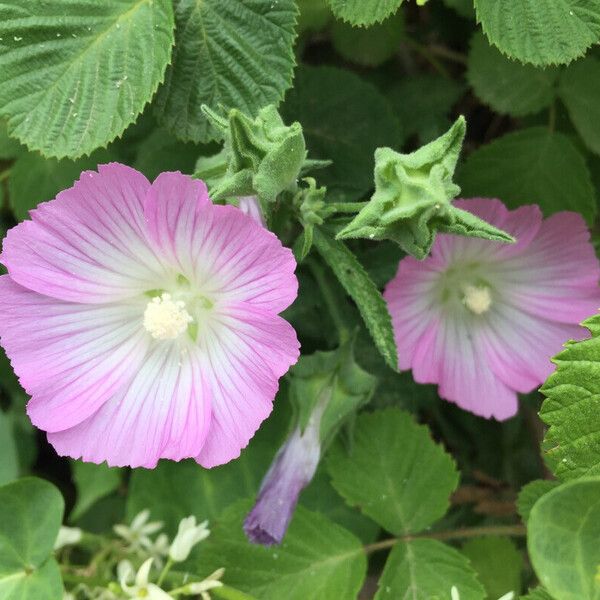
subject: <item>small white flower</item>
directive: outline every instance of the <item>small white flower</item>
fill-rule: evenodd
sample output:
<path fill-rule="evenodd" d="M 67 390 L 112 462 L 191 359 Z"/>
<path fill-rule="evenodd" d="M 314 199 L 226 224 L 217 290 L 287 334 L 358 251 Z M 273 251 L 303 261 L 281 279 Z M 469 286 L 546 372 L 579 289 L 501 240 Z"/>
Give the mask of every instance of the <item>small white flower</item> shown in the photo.
<path fill-rule="evenodd" d="M 451 600 L 460 600 L 460 595 L 457 587 L 453 585 L 450 591 L 451 596 Z"/>
<path fill-rule="evenodd" d="M 223 567 L 214 572 L 202 581 L 191 583 L 184 587 L 181 592 L 186 595 L 200 595 L 203 600 L 211 600 L 208 591 L 218 587 L 222 587 L 222 582 L 218 580 L 223 576 L 224 572 Z"/>
<path fill-rule="evenodd" d="M 149 536 L 159 531 L 163 526 L 163 522 L 148 522 L 150 515 L 150 511 L 146 509 L 142 511 L 134 518 L 129 526 L 120 524 L 114 526 L 114 531 L 127 542 L 132 551 L 146 550 L 154 544 Z"/>
<path fill-rule="evenodd" d="M 177 534 L 172 543 L 169 551 L 169 555 L 172 560 L 176 562 L 181 562 L 187 559 L 193 547 L 208 536 L 210 532 L 207 526 L 208 521 L 197 524 L 195 516 L 191 516 L 183 519 L 180 523 Z"/>
<path fill-rule="evenodd" d="M 502 596 L 499 600 L 513 600 L 515 596 L 515 592 L 511 591 Z"/>
<path fill-rule="evenodd" d="M 169 553 L 170 543 L 169 538 L 166 534 L 162 533 L 150 544 L 145 546 L 144 548 L 148 557 L 153 558 L 155 566 L 159 571 L 164 565 L 164 559 Z"/>
<path fill-rule="evenodd" d="M 77 544 L 81 540 L 82 536 L 82 530 L 78 528 L 73 528 L 69 527 L 61 526 L 58 533 L 56 540 L 54 544 L 54 550 L 58 550 L 64 547 L 64 546 Z"/>
<path fill-rule="evenodd" d="M 173 597 L 163 590 L 157 585 L 149 582 L 149 575 L 153 560 L 154 559 L 150 558 L 142 564 L 136 575 L 130 562 L 125 560 L 120 562 L 117 568 L 118 576 L 120 585 L 124 593 L 131 598 L 144 598 L 147 600 L 174 600 Z M 135 580 L 132 586 L 129 583 L 135 575 Z"/>

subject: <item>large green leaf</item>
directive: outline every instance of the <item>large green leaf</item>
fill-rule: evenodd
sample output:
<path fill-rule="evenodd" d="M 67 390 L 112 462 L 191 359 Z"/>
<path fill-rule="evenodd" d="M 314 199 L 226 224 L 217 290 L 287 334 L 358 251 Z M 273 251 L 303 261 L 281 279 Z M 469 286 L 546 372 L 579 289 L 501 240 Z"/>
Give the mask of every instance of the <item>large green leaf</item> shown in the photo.
<path fill-rule="evenodd" d="M 549 427 L 543 445 L 546 452 L 546 460 L 559 479 L 566 480 L 592 475 L 600 475 L 600 316 L 595 316 L 584 323 L 592 333 L 591 339 L 569 344 L 554 360 L 558 367 L 542 387 L 542 391 L 547 397 L 542 406 L 540 416 Z"/>
<path fill-rule="evenodd" d="M 528 549 L 535 570 L 542 584 L 556 600 L 600 600 L 600 580 L 599 576 L 600 557 L 600 477 L 583 479 L 567 483 L 546 494 L 536 503 L 531 512 L 528 524 Z"/>
<path fill-rule="evenodd" d="M 372 413 L 360 415 L 356 422 L 352 447 L 349 453 L 341 443 L 332 447 L 327 463 L 334 487 L 350 505 L 358 507 L 387 530 L 398 535 L 418 532 L 429 526 L 445 514 L 449 505 L 449 497 L 458 484 L 458 475 L 451 457 L 439 446 L 433 442 L 427 427 L 416 424 L 410 415 L 397 409 L 387 409 Z"/>
<path fill-rule="evenodd" d="M 297 9 L 294 0 L 280 0 L 273 2 L 257 0 L 175 0 L 176 29 L 173 61 L 157 97 L 156 109 L 161 122 L 183 140 L 207 141 L 219 134 L 211 128 L 200 108 L 204 103 L 216 110 L 221 104 L 226 108 L 236 108 L 254 117 L 260 108 L 280 101 L 285 91 L 291 84 L 294 59 L 292 48 L 295 35 L 294 31 Z"/>
<path fill-rule="evenodd" d="M 373 188 L 374 151 L 381 146 L 401 147 L 405 137 L 398 121 L 395 117 L 388 102 L 377 89 L 351 72 L 329 67 L 303 67 L 297 70 L 294 87 L 290 90 L 282 107 L 282 113 L 286 122 L 299 121 L 302 125 L 310 158 L 333 160 L 333 165 L 318 171 L 318 183 L 327 186 L 329 195 L 351 200 L 359 198 Z"/>
<path fill-rule="evenodd" d="M 342 285 L 356 303 L 376 346 L 389 366 L 396 371 L 398 360 L 391 320 L 385 301 L 365 270 L 343 242 L 335 240 L 319 227 L 315 227 L 313 236 L 313 243 L 323 258 L 331 268 Z"/>
<path fill-rule="evenodd" d="M 463 545 L 462 551 L 470 561 L 472 566 L 485 588 L 489 598 L 496 599 L 512 591 L 516 595 L 520 594 L 522 585 L 522 572 L 524 564 L 523 557 L 510 538 L 494 536 L 471 539 Z"/>
<path fill-rule="evenodd" d="M 545 215 L 564 210 L 579 211 L 589 223 L 593 222 L 597 211 L 595 195 L 589 170 L 582 155 L 568 138 L 560 133 L 554 133 L 543 127 L 534 127 L 507 134 L 471 154 L 458 174 L 458 182 L 462 189 L 462 197 L 479 196 L 499 198 L 511 208 L 533 203 L 539 204 Z"/>
<path fill-rule="evenodd" d="M 598 100 L 600 96 L 600 60 L 593 57 L 587 57 L 565 69 L 561 75 L 559 93 L 567 108 L 572 121 L 581 137 L 589 148 L 596 153 L 600 155 L 600 104 Z"/>
<path fill-rule="evenodd" d="M 269 548 L 249 543 L 243 535 L 242 522 L 251 505 L 247 502 L 240 502 L 227 510 L 212 529 L 211 535 L 201 547 L 197 562 L 199 571 L 207 574 L 216 568 L 225 567 L 224 583 L 265 600 L 298 600 L 351 599 L 356 597 L 362 585 L 366 572 L 366 559 L 361 543 L 354 535 L 317 513 L 313 513 L 302 507 L 298 507 L 282 545 Z"/>
<path fill-rule="evenodd" d="M 483 35 L 479 33 L 473 37 L 468 58 L 468 68 L 467 77 L 477 96 L 496 111 L 500 113 L 520 116 L 535 113 L 548 106 L 553 100 L 555 93 L 554 87 L 558 74 L 558 69 L 552 68 L 543 69 L 521 64 L 502 55 L 495 47 L 491 46 Z"/>
<path fill-rule="evenodd" d="M 62 497 L 56 488 L 43 480 L 27 478 L 0 487 L 0 597 L 4 600 L 60 600 L 62 596 L 62 584 L 59 569 L 51 553 L 62 519 L 64 505 Z"/>
<path fill-rule="evenodd" d="M 451 598 L 451 589 L 455 587 L 461 600 L 484 600 L 486 595 L 466 557 L 456 550 L 438 541 L 422 539 L 396 543 L 388 558 L 383 573 L 378 583 L 379 588 L 374 600 L 395 600 L 399 599 L 422 600 L 447 600 Z"/>
<path fill-rule="evenodd" d="M 520 61 L 537 65 L 559 64 L 567 63 L 584 54 L 587 49 L 600 38 L 600 0 L 518 0 L 475 0 L 477 15 L 484 31 L 492 43 L 505 54 Z"/>
<path fill-rule="evenodd" d="M 354 25 L 363 26 L 369 26 L 382 21 L 394 13 L 399 7 L 404 0 L 327 0 L 335 16 Z"/>
<path fill-rule="evenodd" d="M 517 502 L 517 510 L 524 523 L 527 523 L 531 510 L 537 501 L 544 495 L 559 485 L 560 485 L 560 482 L 553 480 L 534 480 L 523 486 L 519 492 Z"/>
<path fill-rule="evenodd" d="M 173 10 L 170 0 L 54 0 L 50 2 L 32 2 L 28 0 L 8 0 L 0 3 L 0 116 L 7 118 L 9 134 L 18 138 L 31 148 L 53 157 L 78 157 L 106 145 L 135 120 L 158 87 L 170 59 L 173 40 Z"/>

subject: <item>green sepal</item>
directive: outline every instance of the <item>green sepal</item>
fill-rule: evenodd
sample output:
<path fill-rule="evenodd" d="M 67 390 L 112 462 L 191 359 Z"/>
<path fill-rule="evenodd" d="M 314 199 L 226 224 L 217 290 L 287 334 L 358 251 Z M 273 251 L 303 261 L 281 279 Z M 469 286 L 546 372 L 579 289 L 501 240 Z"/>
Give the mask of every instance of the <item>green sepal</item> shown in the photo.
<path fill-rule="evenodd" d="M 268 213 L 270 204 L 274 203 L 280 193 L 285 190 L 295 191 L 298 178 L 306 158 L 306 150 L 301 125 L 296 122 L 286 127 L 275 107 L 271 105 L 260 110 L 257 117 L 253 119 L 236 109 L 231 109 L 225 119 L 206 106 L 202 106 L 202 110 L 214 127 L 223 135 L 225 142 L 223 157 L 227 160 L 227 168 L 219 183 L 211 190 L 214 201 L 234 196 L 257 196 L 264 211 Z"/>
<path fill-rule="evenodd" d="M 337 239 L 354 238 L 364 238 L 378 240 L 388 239 L 397 243 L 406 252 L 420 259 L 428 255 L 435 238 L 436 231 L 509 242 L 514 240 L 511 236 L 469 213 L 453 206 L 451 202 L 461 190 L 452 180 L 466 131 L 466 120 L 461 116 L 445 134 L 428 144 L 409 154 L 401 154 L 389 148 L 378 148 L 375 153 L 375 192 L 370 201 L 345 228 L 337 234 Z"/>
<path fill-rule="evenodd" d="M 304 233 L 301 247 L 298 248 L 297 258 L 301 261 L 308 255 L 312 246 L 314 226 L 323 224 L 328 217 L 335 213 L 335 208 L 326 202 L 325 198 L 327 191 L 326 187 L 318 187 L 314 178 L 308 177 L 302 180 L 309 185 L 297 192 L 294 198 L 294 206 L 298 214 L 298 218 L 304 229 Z"/>
<path fill-rule="evenodd" d="M 326 352 L 317 352 L 311 355 L 301 357 L 290 373 L 290 398 L 297 415 L 297 423 L 302 431 L 306 428 L 313 412 L 320 403 L 326 404 L 322 414 L 320 425 L 320 442 L 323 449 L 329 444 L 342 425 L 349 421 L 359 408 L 369 401 L 375 390 L 377 379 L 362 369 L 354 360 L 353 340 L 342 344 L 336 351 Z"/>

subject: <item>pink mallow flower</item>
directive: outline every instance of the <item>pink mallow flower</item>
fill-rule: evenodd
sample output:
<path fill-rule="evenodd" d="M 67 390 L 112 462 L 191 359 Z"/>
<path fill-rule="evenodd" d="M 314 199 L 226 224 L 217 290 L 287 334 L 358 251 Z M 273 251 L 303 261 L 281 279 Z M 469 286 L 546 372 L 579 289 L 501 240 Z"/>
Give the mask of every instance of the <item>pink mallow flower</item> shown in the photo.
<path fill-rule="evenodd" d="M 589 240 L 589 233 L 581 216 L 572 212 L 561 212 L 543 221 L 539 206 L 529 205 L 510 211 L 498 200 L 486 199 L 456 200 L 455 205 L 478 216 L 515 237 L 518 242 L 510 244 L 442 234 L 438 235 L 429 257 L 420 262 L 411 257 L 401 259 L 396 277 L 388 284 L 384 294 L 392 317 L 401 369 L 412 369 L 414 379 L 420 383 L 438 383 L 440 396 L 477 415 L 504 420 L 516 414 L 518 408 L 517 393 L 528 393 L 540 385 L 554 369 L 551 359 L 568 339 L 581 339 L 588 334 L 578 324 L 585 318 L 595 314 L 600 306 L 599 264 Z"/>
<path fill-rule="evenodd" d="M 151 185 L 141 173 L 116 163 L 83 173 L 77 184 L 31 212 L 31 218 L 9 231 L 0 257 L 10 274 L 0 277 L 0 339 L 21 382 L 31 397 L 27 411 L 33 423 L 45 432 L 59 454 L 110 465 L 154 467 L 160 458 L 179 460 L 190 456 L 207 468 L 235 459 L 271 410 L 279 379 L 298 358 L 299 346 L 294 329 L 277 314 L 290 305 L 297 295 L 294 257 L 273 235 L 235 207 L 212 205 L 204 183 L 178 173 L 162 173 Z"/>

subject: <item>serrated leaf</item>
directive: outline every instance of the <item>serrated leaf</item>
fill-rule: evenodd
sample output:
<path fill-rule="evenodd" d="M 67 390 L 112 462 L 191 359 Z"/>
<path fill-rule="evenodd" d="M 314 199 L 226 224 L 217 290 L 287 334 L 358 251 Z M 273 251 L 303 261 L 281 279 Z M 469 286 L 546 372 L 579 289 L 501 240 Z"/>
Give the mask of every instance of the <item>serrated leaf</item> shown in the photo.
<path fill-rule="evenodd" d="M 524 204 L 538 203 L 546 216 L 562 210 L 579 211 L 589 223 L 593 222 L 597 211 L 596 200 L 589 170 L 582 155 L 568 138 L 560 133 L 554 133 L 543 127 L 534 127 L 507 134 L 473 152 L 458 173 L 458 182 L 462 189 L 462 197 L 493 197 L 501 199 L 509 208 L 515 208 Z"/>
<path fill-rule="evenodd" d="M 122 470 L 118 468 L 111 468 L 104 464 L 85 463 L 81 461 L 72 461 L 73 477 L 77 490 L 77 500 L 70 517 L 71 520 L 76 520 L 81 516 L 99 500 L 117 489 L 121 483 L 122 475 Z"/>
<path fill-rule="evenodd" d="M 589 149 L 600 155 L 600 105 L 598 101 L 600 94 L 600 60 L 590 56 L 573 64 L 562 72 L 560 80 L 559 95 L 566 106 L 570 117 L 579 134 Z"/>
<path fill-rule="evenodd" d="M 17 220 L 23 220 L 29 218 L 29 211 L 39 204 L 53 199 L 57 193 L 71 186 L 80 176 L 83 170 L 96 168 L 98 164 L 108 162 L 110 155 L 106 150 L 96 151 L 92 156 L 76 160 L 62 159 L 45 159 L 37 153 L 27 153 L 20 156 L 12 167 L 8 182 L 9 200 L 11 208 Z"/>
<path fill-rule="evenodd" d="M 291 84 L 294 64 L 293 47 L 297 9 L 294 0 L 279 0 L 274 3 L 261 0 L 202 0 L 175 0 L 176 33 L 172 65 L 168 68 L 164 84 L 157 95 L 156 110 L 160 121 L 179 138 L 186 141 L 205 142 L 218 136 L 200 110 L 205 103 L 215 110 L 220 104 L 227 109 L 236 108 L 254 117 L 261 107 L 281 101 L 285 91 Z"/>
<path fill-rule="evenodd" d="M 329 67 L 302 67 L 297 70 L 294 87 L 288 93 L 281 109 L 286 122 L 299 121 L 302 125 L 309 155 L 314 158 L 333 160 L 333 165 L 318 171 L 319 184 L 327 187 L 330 199 L 356 200 L 373 188 L 374 150 L 380 146 L 400 147 L 405 138 L 402 128 L 385 97 L 373 86 L 351 72 Z"/>
<path fill-rule="evenodd" d="M 27 478 L 6 485 L 0 488 L 0 505 L 3 509 L 0 513 L 0 596 L 4 600 L 21 600 L 25 599 L 48 600 L 61 600 L 63 587 L 58 566 L 51 555 L 53 547 L 62 519 L 64 504 L 62 497 L 54 486 L 40 479 Z"/>
<path fill-rule="evenodd" d="M 398 13 L 379 24 L 375 24 L 367 29 L 357 28 L 342 21 L 335 21 L 331 31 L 331 40 L 336 51 L 344 58 L 359 65 L 373 67 L 377 66 L 394 56 L 404 35 L 404 22 L 402 12 Z"/>
<path fill-rule="evenodd" d="M 563 351 L 554 358 L 557 368 L 544 385 L 541 390 L 546 397 L 540 413 L 542 420 L 549 426 L 543 445 L 546 455 L 546 461 L 560 480 L 568 480 L 591 475 L 600 475 L 600 316 L 595 316 L 583 323 L 592 333 L 592 338 L 576 343 L 569 343 Z"/>
<path fill-rule="evenodd" d="M 343 243 L 332 238 L 322 228 L 315 226 L 313 233 L 313 243 L 322 257 L 333 271 L 344 288 L 355 302 L 377 348 L 387 363 L 392 369 L 397 370 L 397 353 L 390 316 L 385 301 L 365 270 L 352 253 Z"/>
<path fill-rule="evenodd" d="M 327 0 L 327 1 L 336 17 L 356 26 L 369 26 L 382 21 L 397 11 L 404 0 Z"/>
<path fill-rule="evenodd" d="M 489 598 L 496 599 L 512 591 L 518 598 L 522 585 L 522 573 L 524 565 L 523 557 L 510 538 L 494 536 L 489 536 L 470 540 L 464 544 L 461 550 L 470 561 L 472 567 L 477 574 L 479 580 L 485 588 Z"/>
<path fill-rule="evenodd" d="M 361 543 L 353 534 L 319 514 L 311 512 L 301 506 L 297 508 L 284 542 L 281 546 L 267 548 L 249 543 L 244 536 L 242 529 L 242 521 L 250 506 L 249 502 L 241 502 L 231 507 L 211 529 L 211 536 L 202 544 L 197 563 L 198 569 L 207 574 L 220 567 L 225 567 L 225 583 L 264 600 L 321 600 L 326 598 L 355 599 L 361 587 L 366 573 L 366 558 Z"/>
<path fill-rule="evenodd" d="M 517 510 L 524 523 L 527 523 L 531 510 L 536 502 L 544 495 L 559 485 L 559 481 L 549 480 L 534 480 L 522 487 L 518 495 L 517 504 Z"/>
<path fill-rule="evenodd" d="M 419 532 L 443 516 L 448 508 L 450 495 L 458 484 L 458 475 L 451 457 L 439 446 L 434 443 L 427 427 L 416 424 L 409 414 L 396 409 L 387 409 L 373 413 L 360 415 L 356 422 L 352 447 L 349 453 L 340 443 L 333 446 L 327 461 L 328 470 L 332 478 L 332 484 L 351 506 L 359 506 L 363 513 L 371 517 L 389 532 L 399 535 Z"/>
<path fill-rule="evenodd" d="M 395 600 L 401 598 L 415 600 L 446 600 L 451 598 L 451 589 L 455 587 L 461 600 L 484 600 L 486 595 L 467 559 L 456 550 L 438 541 L 422 539 L 396 543 L 388 558 L 383 573 L 379 581 L 375 600 Z"/>
<path fill-rule="evenodd" d="M 518 0 L 475 0 L 477 17 L 490 41 L 505 54 L 522 62 L 536 65 L 565 64 L 584 54 L 587 49 L 600 38 L 600 0 Z"/>
<path fill-rule="evenodd" d="M 40 151 L 47 156 L 76 158 L 106 145 L 135 120 L 158 87 L 170 59 L 173 40 L 173 11 L 171 2 L 164 0 L 80 0 L 75 3 L 69 0 L 33 3 L 28 0 L 8 0 L 0 5 L 0 113 L 8 121 L 8 132 L 32 149 Z"/>
<path fill-rule="evenodd" d="M 598 577 L 600 562 L 600 477 L 595 477 L 569 482 L 543 496 L 532 509 L 528 524 L 528 549 L 535 570 L 542 584 L 556 600 L 600 600 L 600 581 Z"/>
<path fill-rule="evenodd" d="M 536 113 L 550 105 L 555 95 L 554 87 L 559 73 L 558 69 L 549 67 L 545 69 L 537 68 L 531 65 L 524 65 L 503 55 L 498 49 L 490 45 L 484 35 L 478 33 L 472 38 L 468 59 L 467 77 L 476 94 L 482 101 L 501 114 L 509 114 L 518 117 Z"/>

